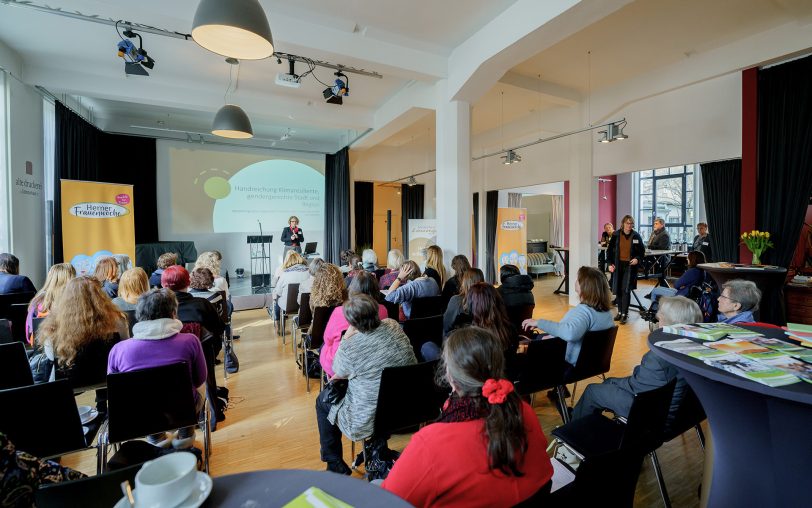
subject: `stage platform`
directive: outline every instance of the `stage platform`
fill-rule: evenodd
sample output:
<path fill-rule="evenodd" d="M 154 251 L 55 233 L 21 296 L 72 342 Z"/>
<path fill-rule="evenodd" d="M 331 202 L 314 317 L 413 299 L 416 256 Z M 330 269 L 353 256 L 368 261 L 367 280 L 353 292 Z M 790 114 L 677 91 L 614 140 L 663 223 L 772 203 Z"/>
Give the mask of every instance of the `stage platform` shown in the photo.
<path fill-rule="evenodd" d="M 272 292 L 272 287 L 260 288 L 251 288 L 251 281 L 250 277 L 238 278 L 235 276 L 230 276 L 230 284 L 229 288 L 234 311 L 264 308 L 271 304 L 272 298 L 271 294 Z"/>

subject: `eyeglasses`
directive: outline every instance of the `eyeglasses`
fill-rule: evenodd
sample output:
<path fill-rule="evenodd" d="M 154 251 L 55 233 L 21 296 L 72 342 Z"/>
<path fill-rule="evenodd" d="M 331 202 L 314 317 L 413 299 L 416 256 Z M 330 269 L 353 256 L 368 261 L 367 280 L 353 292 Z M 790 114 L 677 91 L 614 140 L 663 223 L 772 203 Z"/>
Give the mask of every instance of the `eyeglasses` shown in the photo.
<path fill-rule="evenodd" d="M 723 294 L 721 294 L 720 293 L 719 298 L 724 298 L 731 302 L 736 303 L 741 303 Z"/>

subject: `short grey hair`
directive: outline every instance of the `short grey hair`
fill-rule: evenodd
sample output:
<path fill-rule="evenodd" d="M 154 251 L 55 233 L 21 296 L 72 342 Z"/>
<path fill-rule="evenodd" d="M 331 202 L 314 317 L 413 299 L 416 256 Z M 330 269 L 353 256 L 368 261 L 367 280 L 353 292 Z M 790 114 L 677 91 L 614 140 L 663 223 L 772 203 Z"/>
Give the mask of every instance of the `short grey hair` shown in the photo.
<path fill-rule="evenodd" d="M 702 312 L 697 303 L 683 296 L 676 296 L 672 297 L 663 297 L 659 299 L 659 309 L 657 317 L 661 326 L 665 326 L 677 324 L 696 323 L 703 321 L 703 317 Z"/>
<path fill-rule="evenodd" d="M 393 249 L 389 251 L 387 258 L 387 268 L 394 270 L 398 270 L 405 261 L 405 257 L 401 251 L 397 249 Z"/>
<path fill-rule="evenodd" d="M 314 258 L 310 263 L 309 268 L 309 272 L 311 276 L 315 277 L 316 273 L 321 266 L 326 263 L 323 258 Z"/>
<path fill-rule="evenodd" d="M 168 288 L 155 288 L 142 295 L 138 300 L 136 307 L 136 319 L 138 322 L 155 320 L 165 318 L 175 318 L 177 314 L 178 304 L 174 291 Z"/>
<path fill-rule="evenodd" d="M 379 315 L 379 304 L 371 297 L 365 294 L 354 294 L 343 304 L 343 314 L 348 323 L 363 333 L 369 332 L 376 329 L 380 326 L 381 322 Z"/>
<path fill-rule="evenodd" d="M 759 305 L 762 294 L 754 282 L 742 279 L 733 279 L 723 284 L 723 290 L 728 288 L 730 299 L 741 304 L 741 311 L 753 311 L 758 310 Z"/>
<path fill-rule="evenodd" d="M 374 250 L 370 249 L 365 249 L 362 253 L 362 261 L 365 265 L 370 264 L 377 265 L 378 260 L 377 255 Z"/>
<path fill-rule="evenodd" d="M 664 219 L 660 217 L 656 217 L 654 220 L 654 223 L 659 223 L 664 225 L 665 223 Z"/>

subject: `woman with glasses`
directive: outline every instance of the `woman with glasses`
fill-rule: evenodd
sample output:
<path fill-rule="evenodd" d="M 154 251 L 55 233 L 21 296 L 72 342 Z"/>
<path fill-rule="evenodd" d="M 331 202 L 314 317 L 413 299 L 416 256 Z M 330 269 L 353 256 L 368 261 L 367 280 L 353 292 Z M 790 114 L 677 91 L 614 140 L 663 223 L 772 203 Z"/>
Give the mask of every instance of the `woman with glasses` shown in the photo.
<path fill-rule="evenodd" d="M 755 322 L 756 320 L 753 314 L 758 308 L 761 296 L 761 292 L 754 282 L 740 279 L 733 279 L 723 284 L 723 289 L 721 294 L 718 299 L 718 308 L 719 312 L 718 321 L 726 323 L 740 323 Z"/>
<path fill-rule="evenodd" d="M 645 255 L 645 246 L 641 237 L 633 228 L 635 224 L 632 216 L 628 215 L 623 217 L 621 229 L 615 231 L 610 240 L 607 250 L 606 258 L 609 265 L 609 270 L 613 273 L 612 290 L 617 297 L 618 312 L 614 319 L 622 324 L 627 323 L 631 293 L 637 286 L 637 271 Z"/>

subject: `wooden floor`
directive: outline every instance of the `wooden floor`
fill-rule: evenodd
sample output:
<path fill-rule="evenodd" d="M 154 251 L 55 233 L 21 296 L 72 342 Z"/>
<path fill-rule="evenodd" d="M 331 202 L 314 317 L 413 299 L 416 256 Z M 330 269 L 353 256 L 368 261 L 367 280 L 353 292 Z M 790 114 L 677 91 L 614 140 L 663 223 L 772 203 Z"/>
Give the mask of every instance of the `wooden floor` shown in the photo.
<path fill-rule="evenodd" d="M 240 372 L 224 380 L 221 365 L 217 368 L 218 384 L 230 388 L 231 399 L 226 419 L 212 435 L 211 475 L 216 476 L 253 470 L 291 468 L 323 470 L 325 465 L 319 460 L 319 445 L 314 406 L 319 384 L 311 382 L 311 392 L 306 394 L 305 379 L 295 365 L 289 336 L 284 349 L 265 310 L 253 310 L 234 313 L 235 333 L 242 335 L 235 345 L 240 361 Z M 689 432 L 662 447 L 658 454 L 665 477 L 674 508 L 699 506 L 697 491 L 702 476 L 703 456 L 696 434 Z M 620 327 L 612 361 L 611 376 L 627 376 L 647 350 L 648 323 L 642 321 L 635 312 L 631 312 L 629 324 Z M 552 294 L 560 279 L 548 274 L 537 280 L 534 291 L 536 302 L 534 318 L 559 319 L 568 311 L 567 297 Z M 636 507 L 663 506 L 650 462 L 646 461 L 638 485 L 635 503 Z M 536 395 L 534 407 L 546 436 L 561 422 L 560 417 L 544 393 Z M 64 463 L 90 474 L 95 472 L 94 454 L 89 451 L 65 457 Z M 392 449 L 402 449 L 408 442 L 409 436 L 394 436 L 389 443 Z M 86 394 L 79 398 L 82 403 L 92 403 L 92 395 Z M 350 460 L 349 443 L 345 441 L 345 459 Z M 579 385 L 575 399 L 583 392 L 583 385 Z"/>

